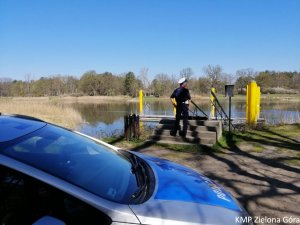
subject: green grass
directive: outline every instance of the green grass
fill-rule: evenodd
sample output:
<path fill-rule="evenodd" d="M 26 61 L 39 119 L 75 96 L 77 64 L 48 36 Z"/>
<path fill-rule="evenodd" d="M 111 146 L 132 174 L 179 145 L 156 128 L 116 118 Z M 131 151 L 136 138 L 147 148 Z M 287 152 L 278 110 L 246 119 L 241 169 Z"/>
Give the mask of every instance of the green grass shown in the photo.
<path fill-rule="evenodd" d="M 126 149 L 135 148 L 144 144 L 145 142 L 145 140 L 141 139 L 126 140 L 123 136 L 112 136 L 114 137 L 109 137 L 101 138 L 101 140 L 109 144 L 122 148 Z"/>
<path fill-rule="evenodd" d="M 298 159 L 292 159 L 284 160 L 285 163 L 291 165 L 296 166 L 300 166 L 300 158 Z"/>
<path fill-rule="evenodd" d="M 261 157 L 268 157 L 270 156 L 279 159 L 280 163 L 292 165 L 296 166 L 300 166 L 300 124 L 294 124 L 290 125 L 286 125 L 266 126 L 259 130 L 247 130 L 244 132 L 234 132 L 230 134 L 228 132 L 224 132 L 223 136 L 219 142 L 216 147 L 220 152 L 222 149 L 232 151 L 239 149 L 239 150 L 248 152 L 251 154 L 252 152 L 261 154 Z M 268 152 L 266 156 L 264 152 Z"/>
<path fill-rule="evenodd" d="M 169 152 L 175 160 L 176 156 L 176 152 L 184 153 L 207 154 L 213 153 L 214 154 L 224 154 L 236 150 L 245 151 L 251 154 L 256 153 L 261 154 L 262 157 L 268 157 L 268 155 L 264 155 L 266 151 L 270 154 L 270 150 L 273 157 L 285 157 L 279 162 L 286 164 L 300 166 L 300 124 L 294 124 L 292 125 L 268 126 L 264 127 L 260 130 L 247 130 L 244 132 L 232 132 L 230 135 L 227 131 L 223 132 L 223 136 L 219 141 L 219 142 L 212 147 L 208 147 L 197 145 L 178 145 L 155 143 L 147 144 L 147 135 L 143 135 L 141 139 L 137 140 L 126 141 L 123 137 L 114 137 L 104 138 L 101 140 L 125 149 L 135 149 L 142 150 L 146 148 L 151 149 L 166 150 L 170 150 L 175 153 Z"/>
<path fill-rule="evenodd" d="M 261 153 L 265 150 L 266 150 L 264 147 L 257 143 L 254 143 L 253 146 L 252 151 L 251 149 L 252 152 Z"/>

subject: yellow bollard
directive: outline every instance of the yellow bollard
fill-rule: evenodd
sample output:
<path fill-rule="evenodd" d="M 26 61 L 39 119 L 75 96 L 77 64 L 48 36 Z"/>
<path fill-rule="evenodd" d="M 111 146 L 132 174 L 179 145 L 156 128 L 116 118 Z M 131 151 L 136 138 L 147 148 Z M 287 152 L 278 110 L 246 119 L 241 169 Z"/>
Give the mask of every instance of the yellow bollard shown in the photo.
<path fill-rule="evenodd" d="M 143 114 L 143 92 L 141 89 L 139 92 L 139 107 L 140 115 Z"/>
<path fill-rule="evenodd" d="M 249 85 L 247 85 L 246 88 L 246 124 L 249 124 L 249 105 L 248 101 L 249 97 Z"/>
<path fill-rule="evenodd" d="M 144 114 L 143 113 L 143 92 L 141 89 L 139 92 L 139 107 L 140 115 Z M 140 129 L 140 133 L 143 133 L 144 131 L 144 127 L 143 122 L 139 121 Z M 141 118 L 140 119 L 141 121 Z"/>
<path fill-rule="evenodd" d="M 246 105 L 246 121 L 249 126 L 255 126 L 257 122 L 258 116 L 259 118 L 260 108 L 260 87 L 258 87 L 255 81 L 251 81 L 251 83 L 247 85 Z"/>
<path fill-rule="evenodd" d="M 176 115 L 176 107 L 174 107 L 173 112 L 175 118 Z M 175 99 L 174 98 L 174 102 L 177 106 L 177 103 Z"/>
<path fill-rule="evenodd" d="M 215 107 L 213 103 L 215 100 L 213 95 L 211 93 L 211 98 L 210 96 L 211 102 L 211 113 L 210 114 L 211 118 L 215 118 Z M 211 90 L 215 95 L 216 90 L 215 92 L 215 88 L 212 88 Z"/>
<path fill-rule="evenodd" d="M 258 85 L 257 88 L 257 110 L 256 115 L 258 120 L 260 117 L 260 93 L 261 95 L 260 91 L 260 87 Z"/>

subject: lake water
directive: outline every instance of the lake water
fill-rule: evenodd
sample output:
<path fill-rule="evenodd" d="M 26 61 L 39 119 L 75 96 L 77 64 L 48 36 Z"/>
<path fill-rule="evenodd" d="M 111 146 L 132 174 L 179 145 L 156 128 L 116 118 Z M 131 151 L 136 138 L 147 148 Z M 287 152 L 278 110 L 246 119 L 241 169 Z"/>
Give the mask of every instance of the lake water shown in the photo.
<path fill-rule="evenodd" d="M 96 137 L 104 137 L 123 134 L 124 116 L 132 113 L 139 114 L 139 102 L 113 103 L 90 104 L 84 103 L 77 103 L 72 105 L 81 115 L 85 122 L 79 128 L 80 131 L 86 134 Z M 300 122 L 300 102 L 280 101 L 266 101 L 261 103 L 261 111 L 260 118 L 266 119 L 266 124 L 293 123 Z M 167 115 L 173 115 L 173 107 L 169 101 L 155 101 L 144 103 L 144 114 Z M 245 113 L 246 108 L 245 101 L 232 101 L 232 117 L 246 118 Z M 209 115 L 210 109 L 208 102 L 204 102 L 196 101 L 196 104 Z M 221 103 L 226 113 L 228 113 L 228 100 L 221 101 Z M 147 123 L 148 126 L 155 126 L 155 123 Z M 192 106 L 189 108 L 194 112 L 194 107 Z"/>

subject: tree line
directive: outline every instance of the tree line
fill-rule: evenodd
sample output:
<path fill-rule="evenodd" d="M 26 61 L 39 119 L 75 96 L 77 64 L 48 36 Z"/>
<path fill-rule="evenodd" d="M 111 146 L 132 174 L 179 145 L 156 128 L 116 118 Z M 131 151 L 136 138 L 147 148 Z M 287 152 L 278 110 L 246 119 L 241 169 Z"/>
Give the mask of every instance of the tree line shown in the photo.
<path fill-rule="evenodd" d="M 216 88 L 217 93 L 223 94 L 225 84 L 234 84 L 236 93 L 245 94 L 246 86 L 250 81 L 255 80 L 261 88 L 262 93 L 287 93 L 292 94 L 300 92 L 300 71 L 289 72 L 267 71 L 258 72 L 251 69 L 243 69 L 236 71 L 235 75 L 225 73 L 220 65 L 209 65 L 203 68 L 203 74 L 200 76 L 195 75 L 191 68 L 185 68 L 180 71 L 178 75 L 171 75 L 164 73 L 157 74 L 154 79 L 150 81 L 147 68 L 143 68 L 137 76 L 132 72 L 116 75 L 109 72 L 101 73 L 94 71 L 89 71 L 85 73 L 79 78 L 72 76 L 66 76 L 58 75 L 42 77 L 37 80 L 32 79 L 30 75 L 26 75 L 24 80 L 13 80 L 9 78 L 0 78 L 0 96 L 56 96 L 69 95 L 76 96 L 85 95 L 96 96 L 98 95 L 105 96 L 128 95 L 134 97 L 138 95 L 138 90 L 143 89 L 147 95 L 168 96 L 178 85 L 177 80 L 182 77 L 186 77 L 189 81 L 188 86 L 190 90 L 193 94 L 208 94 L 212 86 Z"/>

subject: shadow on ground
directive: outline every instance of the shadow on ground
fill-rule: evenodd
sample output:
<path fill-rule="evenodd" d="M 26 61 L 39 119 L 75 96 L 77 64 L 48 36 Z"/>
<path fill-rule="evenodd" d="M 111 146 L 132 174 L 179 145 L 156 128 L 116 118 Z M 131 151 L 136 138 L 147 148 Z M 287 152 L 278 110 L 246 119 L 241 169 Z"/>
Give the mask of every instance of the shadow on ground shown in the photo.
<path fill-rule="evenodd" d="M 300 163 L 300 125 L 294 125 L 299 127 L 299 135 L 296 137 L 280 133 L 275 130 L 265 129 L 259 132 L 255 131 L 248 131 L 247 135 L 240 133 L 225 136 L 227 146 L 219 146 L 221 152 L 212 151 L 212 149 L 203 148 L 204 151 L 198 152 L 178 151 L 170 150 L 153 146 L 154 142 L 145 142 L 131 149 L 149 154 L 173 160 L 176 155 L 176 162 L 189 166 L 222 184 L 233 196 L 237 198 L 246 209 L 252 216 L 256 216 L 272 218 L 281 218 L 281 224 L 285 224 L 282 219 L 284 217 L 295 217 L 300 218 L 300 166 L 287 164 L 288 160 L 295 160 Z M 262 152 L 252 151 L 253 144 L 258 144 L 264 147 Z M 292 222 L 288 224 L 298 224 Z"/>

